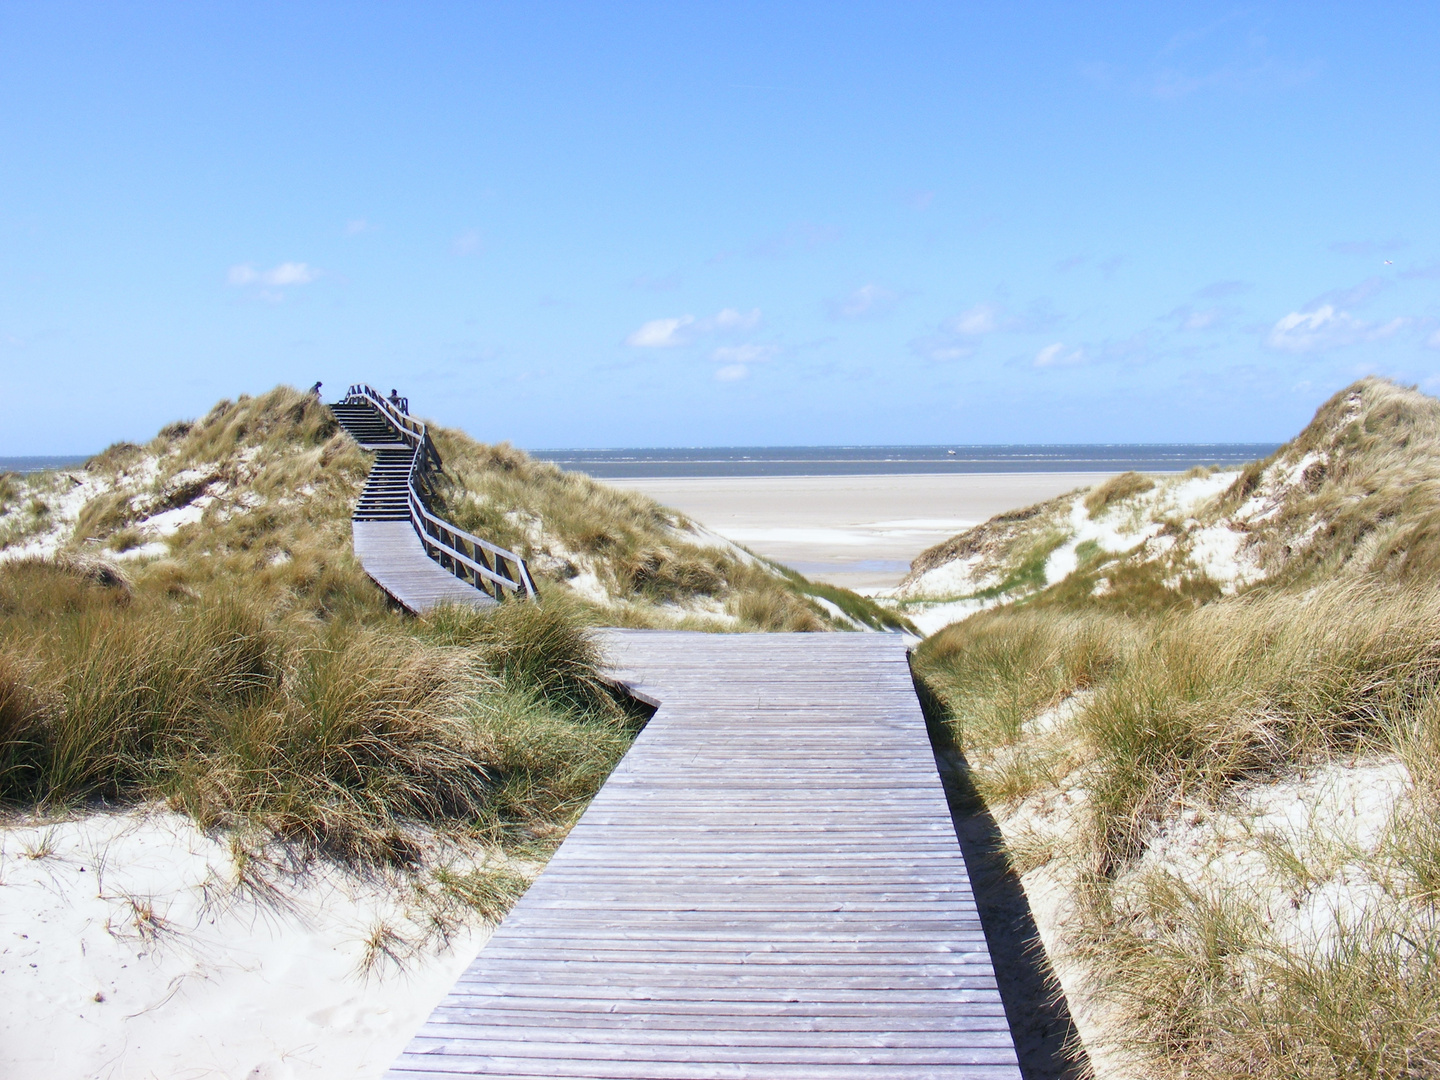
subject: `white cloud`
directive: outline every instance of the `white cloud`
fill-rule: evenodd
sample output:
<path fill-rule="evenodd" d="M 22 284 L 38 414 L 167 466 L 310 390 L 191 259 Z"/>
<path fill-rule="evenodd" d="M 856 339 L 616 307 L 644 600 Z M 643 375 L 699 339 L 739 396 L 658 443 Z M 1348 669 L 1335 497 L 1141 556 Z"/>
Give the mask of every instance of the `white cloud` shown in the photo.
<path fill-rule="evenodd" d="M 257 270 L 252 264 L 241 264 L 231 267 L 227 276 L 228 283 L 233 286 L 261 285 L 271 287 L 302 285 L 313 282 L 321 275 L 321 271 L 302 262 L 285 262 L 269 270 Z"/>
<path fill-rule="evenodd" d="M 1048 299 L 1042 298 L 1032 303 L 1022 312 L 1013 312 L 998 302 L 983 301 L 942 322 L 935 333 L 910 341 L 910 349 L 917 354 L 931 360 L 943 362 L 966 359 L 976 353 L 981 338 L 994 333 L 1039 334 L 1053 330 L 1062 319 Z"/>
<path fill-rule="evenodd" d="M 725 308 L 718 313 L 712 319 L 702 320 L 697 328 L 703 331 L 717 329 L 731 331 L 752 329 L 758 325 L 761 316 L 760 309 L 756 308 L 747 313 L 743 313 L 734 308 Z"/>
<path fill-rule="evenodd" d="M 844 320 L 877 317 L 888 313 L 899 299 L 898 295 L 892 291 L 876 284 L 870 283 L 856 289 L 846 296 L 828 302 L 831 318 L 839 320 Z"/>
<path fill-rule="evenodd" d="M 744 344 L 743 345 L 718 347 L 711 353 L 714 360 L 733 364 L 747 364 L 769 360 L 780 351 L 776 345 Z"/>
<path fill-rule="evenodd" d="M 977 336 L 993 332 L 999 328 L 1000 309 L 996 305 L 988 303 L 980 303 L 947 321 L 943 326 L 952 333 L 967 336 Z"/>
<path fill-rule="evenodd" d="M 352 219 L 347 222 L 344 231 L 346 236 L 353 236 L 377 230 L 377 226 L 364 219 Z"/>
<path fill-rule="evenodd" d="M 655 348 L 674 347 L 691 344 L 700 336 L 712 334 L 732 334 L 754 329 L 761 322 L 761 311 L 757 307 L 746 313 L 734 308 L 725 308 L 713 316 L 697 319 L 690 314 L 648 321 L 625 338 L 625 344 L 635 347 Z"/>
<path fill-rule="evenodd" d="M 1078 347 L 1067 351 L 1062 342 L 1056 342 L 1041 349 L 1037 354 L 1034 360 L 1034 367 L 1050 367 L 1072 365 L 1080 363 L 1086 360 L 1084 350 Z"/>
<path fill-rule="evenodd" d="M 719 381 L 733 381 L 745 378 L 748 374 L 748 368 L 743 364 L 734 364 L 721 367 L 715 372 L 715 378 Z"/>
<path fill-rule="evenodd" d="M 1266 343 L 1270 348 L 1299 354 L 1325 351 L 1364 342 L 1388 338 L 1412 321 L 1400 316 L 1384 324 L 1368 322 L 1357 319 L 1347 311 L 1339 310 L 1332 304 L 1325 304 L 1313 310 L 1292 312 L 1278 320 L 1267 336 Z"/>
<path fill-rule="evenodd" d="M 646 322 L 624 339 L 626 344 L 634 347 L 651 348 L 663 348 L 680 346 L 688 343 L 688 337 L 681 332 L 696 321 L 690 314 L 677 317 L 657 319 Z"/>

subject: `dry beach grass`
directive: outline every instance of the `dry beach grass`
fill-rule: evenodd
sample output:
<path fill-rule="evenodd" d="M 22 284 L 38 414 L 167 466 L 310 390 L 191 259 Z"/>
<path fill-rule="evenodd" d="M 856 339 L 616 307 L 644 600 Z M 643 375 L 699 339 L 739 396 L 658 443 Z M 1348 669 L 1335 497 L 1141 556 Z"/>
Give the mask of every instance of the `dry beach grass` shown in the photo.
<path fill-rule="evenodd" d="M 627 746 L 637 717 L 597 677 L 598 658 L 584 628 L 560 613 L 518 605 L 488 617 L 451 610 L 414 623 L 379 614 L 371 626 L 274 615 L 261 597 L 239 588 L 177 599 L 155 586 L 135 585 L 79 562 L 24 560 L 0 565 L 0 798 L 11 807 L 57 811 L 93 802 L 120 803 L 164 798 L 205 827 L 268 835 L 348 864 L 398 866 L 423 860 L 415 829 L 451 839 L 523 846 L 550 839 L 595 789 Z"/>
<path fill-rule="evenodd" d="M 1144 549 L 1107 558 L 1107 589 L 1095 588 L 1102 571 L 1085 565 L 1018 604 L 975 615 L 926 641 L 915 664 L 968 758 L 977 786 L 1007 831 L 1013 862 L 1032 888 L 1068 895 L 1058 914 L 1072 985 L 1089 1004 L 1089 1032 L 1120 1071 L 1174 1076 L 1413 1077 L 1440 1075 L 1440 834 L 1434 824 L 1440 793 L 1440 598 L 1427 541 L 1440 503 L 1433 479 L 1440 464 L 1440 401 L 1372 379 L 1336 396 L 1298 440 L 1241 474 L 1208 513 L 1175 525 L 1177 532 L 1204 529 L 1268 494 L 1270 502 L 1247 520 L 1250 550 L 1267 575 L 1248 587 L 1199 589 Z M 1144 478 L 1124 478 L 1088 497 L 1095 513 L 1145 492 Z M 1351 790 L 1348 804 L 1325 785 Z"/>

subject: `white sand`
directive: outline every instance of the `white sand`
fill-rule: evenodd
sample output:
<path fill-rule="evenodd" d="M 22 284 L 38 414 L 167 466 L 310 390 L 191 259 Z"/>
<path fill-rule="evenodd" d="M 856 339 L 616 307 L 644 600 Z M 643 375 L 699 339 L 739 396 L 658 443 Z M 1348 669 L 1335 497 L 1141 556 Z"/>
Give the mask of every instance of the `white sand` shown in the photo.
<path fill-rule="evenodd" d="M 1218 806 L 1196 806 L 1168 817 L 1139 860 L 1116 879 L 1118 910 L 1145 910 L 1144 895 L 1159 880 L 1180 882 L 1204 897 L 1221 898 L 1250 910 L 1267 930 L 1270 946 L 1317 958 L 1332 949 L 1343 928 L 1355 928 L 1368 919 L 1403 920 L 1407 914 L 1376 875 L 1387 866 L 1379 856 L 1395 815 L 1409 797 L 1411 778 L 1402 763 L 1392 757 L 1329 762 L 1265 783 L 1239 786 L 1231 800 Z M 1120 1023 L 1107 1007 L 1099 983 L 1077 945 L 1083 923 L 1077 900 L 1076 864 L 1070 860 L 1085 822 L 1086 788 L 1068 786 L 1072 777 L 1015 805 L 997 807 L 997 822 L 1009 847 L 1021 849 L 1038 837 L 1056 845 L 1061 855 L 1022 875 L 1022 883 L 1047 954 L 1066 993 L 1068 1003 L 1098 1080 L 1142 1080 L 1153 1073 L 1120 1055 L 1114 1043 Z M 1064 728 L 1089 698 L 1078 696 L 1025 724 L 1034 733 Z"/>
<path fill-rule="evenodd" d="M 446 948 L 433 945 L 408 958 L 403 971 L 388 962 L 364 972 L 365 941 L 379 923 L 417 939 L 425 935 L 401 907 L 404 891 L 333 872 L 313 874 L 270 900 L 237 888 L 237 867 L 228 847 L 204 835 L 183 815 L 152 809 L 93 815 L 51 826 L 0 829 L 0 1077 L 55 1080 L 182 1080 L 378 1079 L 475 954 L 488 932 L 457 929 Z"/>
<path fill-rule="evenodd" d="M 1042 501 L 1071 490 L 1105 481 L 1110 473 L 989 473 L 985 474 L 617 479 L 604 482 L 638 491 L 680 511 L 731 540 L 818 579 L 867 593 L 895 587 L 907 571 L 910 563 L 923 550 L 1001 512 Z"/>

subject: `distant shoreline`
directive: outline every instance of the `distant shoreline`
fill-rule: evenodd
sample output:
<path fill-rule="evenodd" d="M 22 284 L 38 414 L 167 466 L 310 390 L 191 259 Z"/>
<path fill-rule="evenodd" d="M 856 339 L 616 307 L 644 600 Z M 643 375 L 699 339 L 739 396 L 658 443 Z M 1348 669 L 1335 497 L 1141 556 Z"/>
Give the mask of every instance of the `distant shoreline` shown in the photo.
<path fill-rule="evenodd" d="M 528 451 L 533 457 L 601 479 L 661 479 L 693 477 L 944 475 L 1019 473 L 1177 472 L 1199 465 L 1233 466 L 1268 456 L 1279 444 L 1170 444 L 935 446 L 650 448 L 547 450 Z"/>
<path fill-rule="evenodd" d="M 25 455 L 17 456 L 0 457 L 0 473 L 9 472 L 24 474 L 52 469 L 60 469 L 77 467 L 84 464 L 91 455 Z"/>
<path fill-rule="evenodd" d="M 1052 444 L 896 446 L 644 448 L 527 450 L 534 458 L 601 479 L 662 479 L 692 477 L 791 477 L 1034 473 L 1177 472 L 1199 465 L 1233 466 L 1269 456 L 1279 444 L 1218 443 L 1208 444 Z M 19 455 L 0 458 L 0 472 L 26 473 L 80 467 L 89 455 Z"/>

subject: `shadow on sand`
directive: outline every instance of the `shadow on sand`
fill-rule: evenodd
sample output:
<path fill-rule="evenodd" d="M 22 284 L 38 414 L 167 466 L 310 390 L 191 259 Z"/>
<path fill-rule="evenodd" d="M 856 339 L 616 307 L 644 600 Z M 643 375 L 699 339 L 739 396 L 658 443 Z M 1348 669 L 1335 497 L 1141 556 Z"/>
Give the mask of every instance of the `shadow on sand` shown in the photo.
<path fill-rule="evenodd" d="M 968 871 L 1024 1080 L 1085 1080 L 1093 1074 L 1063 993 L 1043 946 L 1019 876 L 1012 870 L 1000 829 L 972 784 L 967 763 L 944 718 L 944 709 L 919 679 L 914 679 L 957 836 Z"/>

